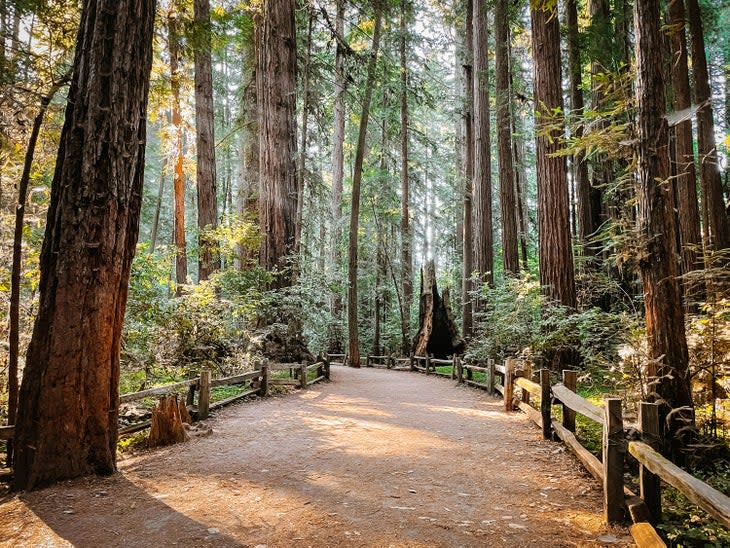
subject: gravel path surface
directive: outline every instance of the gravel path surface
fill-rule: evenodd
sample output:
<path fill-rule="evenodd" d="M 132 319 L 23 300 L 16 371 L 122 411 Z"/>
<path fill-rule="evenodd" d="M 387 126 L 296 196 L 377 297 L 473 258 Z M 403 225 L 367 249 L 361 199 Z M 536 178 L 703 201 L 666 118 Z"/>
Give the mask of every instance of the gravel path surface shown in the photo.
<path fill-rule="evenodd" d="M 395 546 L 541 546 L 628 546 L 632 540 L 625 529 L 608 529 L 602 522 L 601 488 L 560 444 L 542 441 L 540 431 L 521 413 L 504 414 L 500 401 L 479 391 L 454 385 L 454 381 L 403 372 L 333 367 L 332 382 L 288 395 L 232 406 L 209 421 L 214 433 L 170 448 L 148 452 L 120 461 L 120 472 L 109 478 L 81 479 L 37 492 L 0 498 L 0 546 L 248 546 L 252 547 Z"/>

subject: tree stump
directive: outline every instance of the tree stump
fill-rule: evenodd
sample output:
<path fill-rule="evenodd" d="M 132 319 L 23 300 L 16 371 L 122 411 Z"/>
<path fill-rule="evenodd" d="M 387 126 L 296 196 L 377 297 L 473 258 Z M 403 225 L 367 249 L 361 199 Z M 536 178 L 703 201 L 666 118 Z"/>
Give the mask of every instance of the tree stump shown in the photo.
<path fill-rule="evenodd" d="M 148 441 L 150 447 L 169 445 L 185 441 L 189 438 L 183 424 L 180 407 L 185 403 L 179 402 L 177 395 L 164 396 L 153 409 L 152 414 L 150 435 Z"/>
<path fill-rule="evenodd" d="M 444 359 L 455 354 L 462 354 L 465 348 L 465 342 L 460 334 L 451 309 L 448 289 L 444 290 L 443 297 L 439 295 L 436 281 L 434 260 L 430 260 L 421 270 L 421 289 L 419 309 L 419 329 L 414 339 L 413 354 L 419 356 L 432 355 L 437 358 Z"/>

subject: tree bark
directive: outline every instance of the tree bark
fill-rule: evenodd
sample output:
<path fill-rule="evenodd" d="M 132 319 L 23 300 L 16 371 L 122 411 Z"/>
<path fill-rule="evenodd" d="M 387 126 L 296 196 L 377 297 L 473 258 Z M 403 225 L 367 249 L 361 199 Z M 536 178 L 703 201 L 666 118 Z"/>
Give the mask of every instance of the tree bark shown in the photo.
<path fill-rule="evenodd" d="M 568 190 L 565 157 L 555 155 L 561 148 L 560 142 L 564 128 L 560 59 L 560 30 L 556 11 L 534 5 L 531 10 L 534 65 L 534 85 L 537 140 L 537 163 L 540 271 L 540 282 L 550 300 L 569 307 L 576 307 L 576 298 L 570 228 Z"/>
<path fill-rule="evenodd" d="M 15 488 L 24 490 L 90 473 L 109 474 L 116 468 L 119 361 L 121 335 L 131 263 L 136 245 L 143 179 L 147 98 L 152 56 L 152 46 L 155 0 L 87 0 L 83 8 L 68 103 L 54 175 L 45 237 L 40 260 L 40 301 L 24 372 L 16 431 Z"/>
<path fill-rule="evenodd" d="M 509 11 L 509 0 L 496 0 L 494 16 L 495 23 L 496 63 L 496 116 L 499 157 L 500 198 L 501 211 L 503 264 L 505 275 L 516 276 L 519 272 L 519 264 L 518 245 L 516 185 L 513 161 L 510 82 Z"/>
<path fill-rule="evenodd" d="M 185 186 L 183 136 L 183 128 L 180 101 L 181 76 L 179 69 L 179 24 L 177 19 L 178 15 L 172 9 L 168 15 L 168 34 L 172 100 L 172 120 L 175 142 L 174 147 L 175 157 L 173 177 L 174 199 L 174 238 L 176 250 L 175 270 L 176 276 L 176 292 L 178 296 L 181 294 L 183 285 L 187 284 L 187 254 L 185 216 Z"/>
<path fill-rule="evenodd" d="M 702 268 L 701 255 L 701 246 L 700 219 L 697 195 L 697 185 L 693 145 L 693 138 L 691 116 L 674 126 L 674 155 L 676 177 L 674 181 L 676 192 L 683 273 Z M 679 113 L 691 108 L 691 96 L 688 72 L 688 58 L 685 28 L 685 13 L 683 0 L 669 0 L 669 33 L 672 51 L 671 66 L 671 77 L 674 94 L 673 105 L 675 112 Z M 689 301 L 697 293 L 691 291 L 687 295 Z"/>
<path fill-rule="evenodd" d="M 705 206 L 703 213 L 708 248 L 712 251 L 718 251 L 730 248 L 730 230 L 728 218 L 726 214 L 721 184 L 720 169 L 714 135 L 714 117 L 711 96 L 710 82 L 705 51 L 705 45 L 700 6 L 697 0 L 687 0 L 687 12 L 691 37 L 691 50 L 692 64 L 695 87 L 695 99 L 697 106 L 698 146 L 701 172 L 701 185 Z"/>
<path fill-rule="evenodd" d="M 406 24 L 410 9 L 407 5 L 408 0 L 400 0 L 400 35 L 399 39 L 401 78 L 400 100 L 401 120 L 400 136 L 401 156 L 401 260 L 402 310 L 401 314 L 402 350 L 403 354 L 407 355 L 410 349 L 410 325 L 411 303 L 413 295 L 412 264 L 412 240 L 410 220 L 410 214 L 409 147 L 409 137 L 408 126 L 409 122 L 408 99 L 408 70 L 406 49 L 408 38 Z"/>
<path fill-rule="evenodd" d="M 370 105 L 372 97 L 372 90 L 375 80 L 378 54 L 380 43 L 382 20 L 382 0 L 375 0 L 375 24 L 371 51 L 367 69 L 367 77 L 360 121 L 354 166 L 352 189 L 352 200 L 349 233 L 348 279 L 349 284 L 348 297 L 348 321 L 349 343 L 348 359 L 351 367 L 360 367 L 360 355 L 358 325 L 358 288 L 357 284 L 358 256 L 358 236 L 360 201 L 362 174 L 366 144 L 367 128 L 370 111 Z"/>
<path fill-rule="evenodd" d="M 486 283 L 490 285 L 494 283 L 492 200 L 491 175 L 491 161 L 488 46 L 488 20 L 486 0 L 473 0 L 473 46 L 474 52 L 473 56 L 474 116 L 474 165 L 473 190 L 475 206 L 475 215 L 474 226 L 476 239 L 474 243 L 475 259 L 475 268 Z"/>
<path fill-rule="evenodd" d="M 665 415 L 669 409 L 692 405 L 687 346 L 684 328 L 684 316 L 680 296 L 675 248 L 676 230 L 671 191 L 667 182 L 670 176 L 668 126 L 665 117 L 665 96 L 662 72 L 662 56 L 659 0 L 636 0 L 634 8 L 634 21 L 636 32 L 637 72 L 636 91 L 637 95 L 639 229 L 643 243 L 639 263 L 644 288 L 646 321 L 649 355 L 648 373 L 651 380 L 656 380 L 656 395 L 665 402 Z M 674 434 L 681 425 L 676 416 L 669 426 Z"/>
<path fill-rule="evenodd" d="M 298 190 L 296 164 L 296 33 L 295 16 L 296 2 L 292 0 L 269 0 L 264 2 L 258 43 L 257 88 L 260 149 L 260 162 L 259 222 L 262 236 L 260 252 L 260 265 L 267 270 L 277 270 L 271 287 L 278 288 L 291 286 L 293 280 L 292 259 L 295 243 L 296 207 Z"/>
<path fill-rule="evenodd" d="M 345 76 L 345 56 L 346 52 L 342 44 L 337 40 L 335 59 L 335 93 L 334 118 L 332 169 L 332 193 L 331 198 L 332 220 L 332 268 L 339 272 L 340 258 L 340 246 L 342 238 L 342 203 L 344 168 L 345 110 L 345 95 L 347 82 Z M 344 0 L 337 0 L 335 30 L 340 36 L 344 36 Z M 339 292 L 335 292 L 332 301 L 332 309 L 334 318 L 339 320 L 342 310 L 342 299 Z"/>
<path fill-rule="evenodd" d="M 152 221 L 150 236 L 150 253 L 153 253 L 156 247 L 158 236 L 159 224 L 161 213 L 164 190 L 166 163 L 166 158 L 161 167 L 159 177 L 158 191 L 155 203 L 155 212 Z"/>
<path fill-rule="evenodd" d="M 567 0 L 565 5 L 566 13 L 566 18 L 570 81 L 571 116 L 574 121 L 574 136 L 578 141 L 584 136 L 584 124 L 580 120 L 584 113 L 584 101 L 582 89 L 582 69 L 577 9 L 576 0 Z M 592 254 L 594 247 L 588 244 L 588 240 L 597 227 L 594 217 L 591 202 L 591 187 L 588 172 L 588 165 L 584 156 L 580 151 L 572 156 L 574 171 L 573 169 L 575 191 L 577 204 L 577 239 L 582 244 L 584 253 Z"/>
<path fill-rule="evenodd" d="M 201 39 L 194 51 L 195 78 L 195 95 L 197 162 L 196 168 L 197 182 L 199 245 L 199 281 L 207 280 L 212 273 L 220 267 L 220 260 L 215 239 L 208 233 L 216 228 L 218 223 L 218 212 L 216 182 L 216 170 L 213 93 L 210 24 L 210 0 L 194 0 L 194 17 Z"/>
<path fill-rule="evenodd" d="M 473 271 L 473 205 L 472 201 L 474 166 L 474 137 L 473 118 L 474 96 L 473 59 L 473 0 L 464 0 L 465 15 L 464 44 L 465 60 L 464 58 L 465 90 L 464 119 L 465 120 L 464 145 L 465 154 L 464 165 L 464 188 L 463 253 L 462 321 L 464 337 L 469 339 L 473 333 L 472 300 L 471 294 L 472 288 L 471 278 Z"/>
<path fill-rule="evenodd" d="M 297 169 L 298 171 L 298 179 L 297 202 L 295 232 L 295 253 L 299 254 L 301 245 L 301 240 L 303 217 L 306 166 L 308 123 L 310 103 L 310 81 L 312 46 L 312 36 L 314 17 L 310 10 L 307 15 L 308 19 L 307 36 L 306 42 L 307 46 L 303 73 L 302 96 L 302 118 L 299 156 Z"/>

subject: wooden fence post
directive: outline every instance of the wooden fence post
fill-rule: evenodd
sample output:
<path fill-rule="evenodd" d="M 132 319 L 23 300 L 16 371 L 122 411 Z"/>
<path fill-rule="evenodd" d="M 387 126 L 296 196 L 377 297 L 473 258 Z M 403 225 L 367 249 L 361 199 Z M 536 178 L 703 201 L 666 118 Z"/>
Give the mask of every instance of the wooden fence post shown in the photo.
<path fill-rule="evenodd" d="M 300 386 L 303 390 L 307 388 L 307 366 L 306 361 L 302 362 L 302 363 L 299 368 L 300 380 Z"/>
<path fill-rule="evenodd" d="M 261 397 L 265 397 L 269 395 L 268 378 L 268 365 L 262 363 L 261 370 L 261 383 L 259 389 L 259 394 Z"/>
<path fill-rule="evenodd" d="M 460 358 L 457 362 L 456 364 L 457 374 L 457 381 L 460 385 L 464 382 L 463 373 L 463 364 Z"/>
<path fill-rule="evenodd" d="M 550 373 L 549 369 L 540 369 L 541 401 L 541 408 L 543 439 L 547 440 L 552 439 L 552 404 L 550 378 Z"/>
<path fill-rule="evenodd" d="M 211 374 L 210 370 L 206 369 L 202 369 L 200 374 L 199 385 L 198 408 L 198 418 L 201 420 L 207 419 L 209 414 Z"/>
<path fill-rule="evenodd" d="M 430 361 L 430 357 L 428 353 L 426 353 L 425 362 L 425 374 L 428 375 L 430 374 L 430 369 L 431 365 Z"/>
<path fill-rule="evenodd" d="M 325 380 L 329 381 L 330 379 L 330 364 L 329 360 L 325 360 L 324 365 L 324 372 Z"/>
<path fill-rule="evenodd" d="M 456 366 L 458 361 L 458 357 L 455 353 L 452 357 L 452 363 L 451 378 L 453 381 L 456 377 Z"/>
<path fill-rule="evenodd" d="M 648 508 L 652 525 L 656 525 L 661 520 L 661 485 L 660 478 L 640 464 L 640 495 Z M 643 441 L 657 450 L 660 448 L 660 433 L 659 408 L 657 403 L 640 402 L 639 424 Z"/>
<path fill-rule="evenodd" d="M 531 363 L 527 360 L 522 361 L 522 369 L 521 376 L 526 379 L 531 381 L 533 380 Z M 531 395 L 530 392 L 523 388 L 521 396 L 522 396 L 522 401 L 529 404 Z"/>
<path fill-rule="evenodd" d="M 496 378 L 495 380 L 496 370 L 495 361 L 492 357 L 487 360 L 488 370 L 489 368 L 488 377 L 488 393 L 493 396 L 495 392 L 495 388 Z"/>
<path fill-rule="evenodd" d="M 571 432 L 575 432 L 576 413 L 563 403 L 562 408 L 563 419 L 562 422 L 563 426 Z M 562 373 L 564 386 L 575 393 L 577 386 L 577 371 L 573 370 L 563 370 Z"/>
<path fill-rule="evenodd" d="M 417 371 L 415 365 L 415 357 L 412 353 L 409 357 L 411 371 Z"/>
<path fill-rule="evenodd" d="M 626 449 L 626 441 L 624 435 L 621 400 L 617 398 L 610 398 L 605 400 L 605 410 L 603 430 L 603 460 L 604 482 L 604 506 L 606 522 L 610 524 L 617 524 L 623 522 L 625 516 L 624 511 L 624 490 L 623 473 L 624 457 Z"/>
<path fill-rule="evenodd" d="M 194 384 L 189 387 L 188 392 L 186 398 L 186 406 L 194 406 L 194 402 L 196 387 L 198 385 Z"/>
<path fill-rule="evenodd" d="M 504 407 L 506 412 L 509 412 L 513 410 L 513 401 L 514 379 L 514 361 L 511 357 L 505 360 L 505 372 L 504 399 Z"/>
<path fill-rule="evenodd" d="M 371 356 L 369 355 L 367 356 L 366 357 L 366 368 L 369 367 L 371 367 Z"/>

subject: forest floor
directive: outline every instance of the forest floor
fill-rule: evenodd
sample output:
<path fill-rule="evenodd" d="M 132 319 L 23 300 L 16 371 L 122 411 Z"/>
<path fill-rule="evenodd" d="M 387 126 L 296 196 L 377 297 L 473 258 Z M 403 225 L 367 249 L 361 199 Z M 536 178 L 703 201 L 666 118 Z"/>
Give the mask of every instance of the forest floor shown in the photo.
<path fill-rule="evenodd" d="M 0 500 L 0 546 L 248 546 L 252 547 L 397 546 L 421 547 L 430 546 L 625 546 L 633 544 L 625 528 L 607 528 L 602 522 L 601 488 L 559 444 L 541 440 L 541 432 L 521 413 L 504 414 L 501 401 L 444 379 L 393 371 L 333 367 L 331 382 L 289 395 L 228 407 L 208 422 L 213 434 L 172 447 L 145 452 L 120 460 L 118 473 L 110 477 L 81 479 L 27 494 L 3 496 Z"/>

